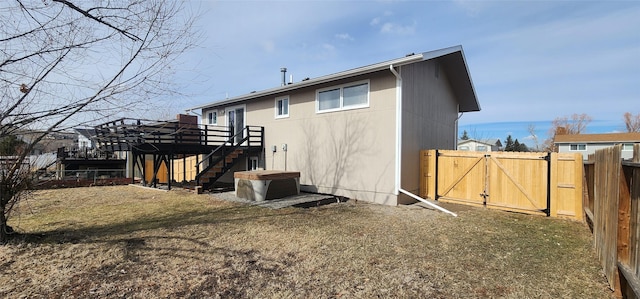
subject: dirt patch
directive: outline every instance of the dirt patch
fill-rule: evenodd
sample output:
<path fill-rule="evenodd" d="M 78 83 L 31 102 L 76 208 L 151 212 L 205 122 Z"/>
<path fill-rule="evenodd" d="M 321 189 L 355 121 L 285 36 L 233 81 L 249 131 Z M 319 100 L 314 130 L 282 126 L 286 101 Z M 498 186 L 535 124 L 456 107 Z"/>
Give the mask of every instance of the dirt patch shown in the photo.
<path fill-rule="evenodd" d="M 392 207 L 350 202 L 305 209 L 289 208 L 276 210 L 218 200 L 208 195 L 197 195 L 184 191 L 159 192 L 127 186 L 114 186 L 36 191 L 32 199 L 22 203 L 10 223 L 21 235 L 0 249 L 0 297 L 64 298 L 111 297 L 144 298 L 155 297 L 196 298 L 249 297 L 306 298 L 370 298 L 374 297 L 421 298 L 495 297 L 512 298 L 612 298 L 591 247 L 591 234 L 584 223 L 467 207 L 457 210 L 458 218 L 417 206 Z"/>

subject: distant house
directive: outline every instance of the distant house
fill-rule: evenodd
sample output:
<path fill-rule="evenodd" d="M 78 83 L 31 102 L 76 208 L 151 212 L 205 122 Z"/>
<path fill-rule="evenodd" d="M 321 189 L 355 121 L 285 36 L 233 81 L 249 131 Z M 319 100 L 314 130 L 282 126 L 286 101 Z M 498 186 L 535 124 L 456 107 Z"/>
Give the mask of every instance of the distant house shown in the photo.
<path fill-rule="evenodd" d="M 457 46 L 421 53 L 293 83 L 284 83 L 280 87 L 252 93 L 192 108 L 201 111 L 203 125 L 230 127 L 233 135 L 249 124 L 264 127 L 264 152 L 248 157 L 239 170 L 254 169 L 295 170 L 301 172 L 300 184 L 303 191 L 328 193 L 366 201 L 392 205 L 412 201 L 406 192 L 417 194 L 419 189 L 419 151 L 423 149 L 455 149 L 459 113 L 476 111 L 480 109 L 462 47 Z"/>
<path fill-rule="evenodd" d="M 501 145 L 500 139 L 496 139 L 481 141 L 473 139 L 467 139 L 465 140 L 458 140 L 457 149 L 461 151 L 472 151 L 485 152 L 498 151 L 502 150 Z"/>
<path fill-rule="evenodd" d="M 618 144 L 622 144 L 622 159 L 631 159 L 633 155 L 633 144 L 640 143 L 640 133 L 608 133 L 606 134 L 586 134 L 564 135 L 556 135 L 554 142 L 559 152 L 581 153 L 584 160 L 588 159 L 588 155 L 595 153 L 596 150 L 612 146 Z"/>
<path fill-rule="evenodd" d="M 77 147 L 78 150 L 83 151 L 86 149 L 93 149 L 94 147 L 94 141 L 96 134 L 95 129 L 93 128 L 75 128 L 74 130 L 77 134 L 77 138 L 78 142 Z"/>

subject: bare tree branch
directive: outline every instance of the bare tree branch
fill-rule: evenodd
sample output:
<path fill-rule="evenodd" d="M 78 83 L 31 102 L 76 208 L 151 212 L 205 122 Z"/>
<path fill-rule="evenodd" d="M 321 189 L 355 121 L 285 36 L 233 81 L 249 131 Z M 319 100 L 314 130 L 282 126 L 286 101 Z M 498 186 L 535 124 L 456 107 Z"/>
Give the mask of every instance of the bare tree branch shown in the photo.
<path fill-rule="evenodd" d="M 0 28 L 0 139 L 28 132 L 31 137 L 4 162 L 0 164 L 0 244 L 7 241 L 7 219 L 12 208 L 28 190 L 32 176 L 25 168 L 27 157 L 37 144 L 52 133 L 81 125 L 87 125 L 109 117 L 120 116 L 123 112 L 154 108 L 143 103 L 175 93 L 171 86 L 171 64 L 175 63 L 176 57 L 193 47 L 196 35 L 192 34 L 193 19 L 180 14 L 182 7 L 180 3 L 169 0 L 145 1 L 118 1 L 98 0 L 82 3 L 80 7 L 72 0 L 52 0 L 56 5 L 35 0 L 14 0 L 4 5 L 0 13 L 3 24 Z"/>
<path fill-rule="evenodd" d="M 52 0 L 53 2 L 57 2 L 67 6 L 72 9 L 78 12 L 84 16 L 117 31 L 118 32 L 134 41 L 140 41 L 141 39 L 135 35 L 130 33 L 107 22 L 89 13 L 89 10 L 84 10 L 67 0 Z"/>
<path fill-rule="evenodd" d="M 634 115 L 630 112 L 626 112 L 623 116 L 623 118 L 627 132 L 640 132 L 640 113 Z"/>

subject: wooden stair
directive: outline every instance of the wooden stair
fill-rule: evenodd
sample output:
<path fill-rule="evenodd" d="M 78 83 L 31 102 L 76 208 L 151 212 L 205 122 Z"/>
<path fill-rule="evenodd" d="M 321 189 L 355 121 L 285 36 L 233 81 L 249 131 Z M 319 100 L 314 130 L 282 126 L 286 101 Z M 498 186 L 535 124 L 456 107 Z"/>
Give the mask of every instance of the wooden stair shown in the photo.
<path fill-rule="evenodd" d="M 235 165 L 244 155 L 244 150 L 240 149 L 237 149 L 227 155 L 223 160 L 219 162 L 215 165 L 209 168 L 201 174 L 200 179 L 200 184 L 206 189 L 212 185 L 216 181 L 221 177 Z"/>

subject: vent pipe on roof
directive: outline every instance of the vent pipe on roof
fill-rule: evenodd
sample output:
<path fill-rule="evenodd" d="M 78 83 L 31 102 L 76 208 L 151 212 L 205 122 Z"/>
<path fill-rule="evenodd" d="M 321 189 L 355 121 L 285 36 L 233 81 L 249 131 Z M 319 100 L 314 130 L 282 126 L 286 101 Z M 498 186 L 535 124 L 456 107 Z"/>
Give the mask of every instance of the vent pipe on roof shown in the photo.
<path fill-rule="evenodd" d="M 285 86 L 286 84 L 286 74 L 287 68 L 283 67 L 282 69 L 281 67 L 282 78 L 281 82 L 281 86 Z"/>

